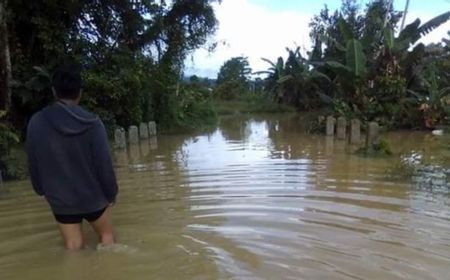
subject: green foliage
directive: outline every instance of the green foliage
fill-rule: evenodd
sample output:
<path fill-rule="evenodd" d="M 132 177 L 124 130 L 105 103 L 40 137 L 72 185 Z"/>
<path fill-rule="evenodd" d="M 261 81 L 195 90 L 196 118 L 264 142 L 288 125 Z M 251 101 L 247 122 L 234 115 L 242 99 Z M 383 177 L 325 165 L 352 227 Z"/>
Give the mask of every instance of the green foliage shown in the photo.
<path fill-rule="evenodd" d="M 419 19 L 410 24 L 395 37 L 396 30 L 400 15 L 389 6 L 389 1 L 379 0 L 370 2 L 365 11 L 361 13 L 354 0 L 344 1 L 341 9 L 331 14 L 326 7 L 311 23 L 312 30 L 311 36 L 315 41 L 313 63 L 315 69 L 327 76 L 333 83 L 332 90 L 323 92 L 334 101 L 326 103 L 332 104 L 336 111 L 346 116 L 355 115 L 364 120 L 376 120 L 389 127 L 433 127 L 448 121 L 448 99 L 447 88 L 449 84 L 448 78 L 437 79 L 433 76 L 445 76 L 445 74 L 429 75 L 424 70 L 428 60 L 439 55 L 441 59 L 429 63 L 442 65 L 442 61 L 449 60 L 448 49 L 444 52 L 436 53 L 437 47 L 426 47 L 422 44 L 418 44 L 410 51 L 410 47 L 422 37 L 450 19 L 450 12 L 443 13 L 422 25 Z"/>
<path fill-rule="evenodd" d="M 297 107 L 306 110 L 315 108 L 321 103 L 320 99 L 324 96 L 322 87 L 324 83 L 329 85 L 330 81 L 327 76 L 311 68 L 307 59 L 303 58 L 300 52 L 300 47 L 293 50 L 286 48 L 288 56 L 285 62 L 280 56 L 275 64 L 267 59 L 262 59 L 272 66 L 266 71 L 257 72 L 254 74 L 268 74 L 264 84 L 268 92 L 272 94 L 273 98 L 277 103 L 281 103 Z"/>
<path fill-rule="evenodd" d="M 361 114 L 357 114 L 355 111 L 355 109 L 351 107 L 351 103 L 350 105 L 349 103 L 339 99 L 334 99 L 333 102 L 333 109 L 336 114 L 336 115 L 345 117 L 347 119 L 357 118 L 361 119 Z"/>
<path fill-rule="evenodd" d="M 296 108 L 291 106 L 275 103 L 270 99 L 261 95 L 258 96 L 252 95 L 245 97 L 238 100 L 232 100 L 228 101 L 220 100 L 214 100 L 213 106 L 218 115 L 233 115 L 253 113 L 283 113 L 296 112 Z"/>
<path fill-rule="evenodd" d="M 365 147 L 361 148 L 356 151 L 357 154 L 369 157 L 386 157 L 394 155 L 389 144 L 386 140 L 382 139 L 375 143 L 371 144 Z"/>
<path fill-rule="evenodd" d="M 219 99 L 222 100 L 232 100 L 237 99 L 244 95 L 247 90 L 245 86 L 243 84 L 236 80 L 230 80 L 232 81 L 227 81 L 223 82 L 217 86 L 214 90 L 214 96 Z"/>
<path fill-rule="evenodd" d="M 5 111 L 1 111 L 0 109 L 0 154 L 6 154 L 8 150 L 8 149 L 13 143 L 17 143 L 19 142 L 19 138 L 17 134 L 16 134 L 11 126 L 8 122 L 6 118 L 7 116 L 7 112 Z"/>
<path fill-rule="evenodd" d="M 6 178 L 15 177 L 16 173 L 11 170 L 9 163 L 16 158 L 11 153 L 11 149 L 13 145 L 19 143 L 19 138 L 12 127 L 7 120 L 7 111 L 0 111 L 0 170 L 2 174 L 6 175 Z"/>
<path fill-rule="evenodd" d="M 245 85 L 249 79 L 249 74 L 251 73 L 251 69 L 249 66 L 248 59 L 245 57 L 233 57 L 225 62 L 221 67 L 218 74 L 217 81 L 219 85 L 223 82 L 235 80 L 240 82 Z"/>
<path fill-rule="evenodd" d="M 32 114 L 53 100 L 49 79 L 52 72 L 61 62 L 69 58 L 74 59 L 82 65 L 84 70 L 84 79 L 85 105 L 103 118 L 109 126 L 118 125 L 127 126 L 143 120 L 162 120 L 165 126 L 176 125 L 174 116 L 178 107 L 173 87 L 178 83 L 184 60 L 188 53 L 206 43 L 207 37 L 215 31 L 217 22 L 211 5 L 215 0 L 180 1 L 123 1 L 114 0 L 100 1 L 64 1 L 46 0 L 32 1 L 18 0 L 8 2 L 8 17 L 7 22 L 10 33 L 11 55 L 14 75 L 13 100 L 15 125 L 22 129 Z"/>
<path fill-rule="evenodd" d="M 12 88 L 12 104 L 10 109 L 13 125 L 0 119 L 0 153 L 3 157 L 1 167 L 15 177 L 22 173 L 14 161 L 15 155 L 10 155 L 11 145 L 18 138 L 12 131 L 25 131 L 27 122 L 34 113 L 51 103 L 54 99 L 51 87 L 51 75 L 55 68 L 66 61 L 77 62 L 82 66 L 83 80 L 83 92 L 82 105 L 100 116 L 111 132 L 117 124 L 124 127 L 144 121 L 155 120 L 161 128 L 188 126 L 200 126 L 205 122 L 209 123 L 214 116 L 212 109 L 206 98 L 197 96 L 197 91 L 179 90 L 180 78 L 186 56 L 195 49 L 206 44 L 208 37 L 216 31 L 217 22 L 212 5 L 216 0 L 135 1 L 119 0 L 91 1 L 87 0 L 73 1 L 39 0 L 34 1 L 16 0 L 7 2 L 7 16 L 6 23 L 8 30 L 13 75 Z"/>
<path fill-rule="evenodd" d="M 214 95 L 218 98 L 224 100 L 231 100 L 237 98 L 242 95 L 249 90 L 249 74 L 251 73 L 251 69 L 249 66 L 248 59 L 245 57 L 233 57 L 225 62 L 221 67 L 218 74 L 217 79 L 217 86 L 215 90 Z"/>
<path fill-rule="evenodd" d="M 268 75 L 265 81 L 265 87 L 267 91 L 273 95 L 273 99 L 279 103 L 283 100 L 283 96 L 285 92 L 283 81 L 284 82 L 292 77 L 286 73 L 284 59 L 280 56 L 275 63 L 265 58 L 261 59 L 266 62 L 272 66 L 266 71 L 255 72 L 256 75 L 262 74 L 266 74 Z"/>
<path fill-rule="evenodd" d="M 363 77 L 367 74 L 367 69 L 366 64 L 367 60 L 365 55 L 361 44 L 358 40 L 352 39 L 347 43 L 346 57 L 346 61 L 347 65 L 351 71 L 352 75 L 356 77 Z"/>
<path fill-rule="evenodd" d="M 179 104 L 180 108 L 177 118 L 180 126 L 188 128 L 195 129 L 212 126 L 217 123 L 217 116 L 212 105 L 212 98 L 210 89 L 198 83 L 190 83 L 192 84 L 182 85 L 178 97 L 180 100 Z"/>
<path fill-rule="evenodd" d="M 23 149 L 19 148 L 11 148 L 8 154 L 0 156 L 0 165 L 3 165 L 3 168 L 0 168 L 5 179 L 26 179 L 29 174 L 28 168 L 27 157 Z"/>
<path fill-rule="evenodd" d="M 117 54 L 111 58 L 109 65 L 107 67 L 100 65 L 85 72 L 83 77 L 84 85 L 82 104 L 90 110 L 96 112 L 104 120 L 108 127 L 113 127 L 117 125 L 124 127 L 144 121 L 149 121 L 149 117 L 143 114 L 148 111 L 149 98 L 152 96 L 146 81 L 150 78 L 149 71 L 153 66 L 142 58 L 132 58 L 126 54 Z M 123 65 L 130 65 L 124 68 Z"/>
<path fill-rule="evenodd" d="M 438 125 L 447 123 L 450 115 L 450 86 L 440 88 L 438 83 L 436 69 L 433 67 L 425 70 L 425 74 L 426 78 L 424 81 L 425 85 L 424 91 L 418 92 L 410 91 L 417 99 L 420 104 L 420 110 L 422 113 L 422 117 L 425 127 L 430 128 L 434 128 Z"/>

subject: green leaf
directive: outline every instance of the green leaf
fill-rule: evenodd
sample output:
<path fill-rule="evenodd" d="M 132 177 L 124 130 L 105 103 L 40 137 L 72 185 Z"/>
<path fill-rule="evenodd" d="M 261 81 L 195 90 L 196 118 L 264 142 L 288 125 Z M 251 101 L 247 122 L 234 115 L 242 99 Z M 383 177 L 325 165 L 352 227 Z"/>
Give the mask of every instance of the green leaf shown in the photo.
<path fill-rule="evenodd" d="M 448 11 L 430 20 L 424 24 L 420 26 L 420 27 L 418 30 L 419 34 L 422 36 L 426 35 L 443 24 L 449 20 L 450 20 L 450 11 Z"/>
<path fill-rule="evenodd" d="M 327 75 L 315 70 L 311 72 L 311 78 L 324 79 L 329 82 L 332 82 L 330 78 Z"/>
<path fill-rule="evenodd" d="M 333 61 L 327 61 L 325 64 L 338 74 L 344 72 L 348 73 L 352 71 L 349 67 L 346 66 L 339 62 Z"/>
<path fill-rule="evenodd" d="M 292 79 L 293 78 L 292 75 L 288 74 L 290 75 L 286 75 L 281 77 L 277 80 L 277 83 L 284 83 Z"/>
<path fill-rule="evenodd" d="M 274 63 L 268 59 L 266 58 L 262 58 L 260 59 L 268 63 L 274 68 L 276 68 L 276 67 L 275 63 Z"/>
<path fill-rule="evenodd" d="M 338 50 L 344 52 L 346 51 L 346 47 L 344 46 L 335 39 L 328 35 L 322 34 L 320 35 L 319 36 L 320 40 L 325 42 L 328 41 L 335 45 Z M 327 45 L 329 45 L 328 43 Z"/>
<path fill-rule="evenodd" d="M 399 35 L 395 40 L 396 49 L 401 50 L 406 50 L 408 49 L 410 44 L 411 44 L 420 38 L 420 34 L 418 30 L 421 22 L 420 19 L 416 19 L 415 21 L 408 25 L 401 31 Z"/>
<path fill-rule="evenodd" d="M 395 39 L 394 34 L 392 28 L 388 27 L 387 26 L 384 30 L 384 42 L 386 46 L 389 50 L 392 50 L 394 47 L 395 43 Z"/>
<path fill-rule="evenodd" d="M 448 11 L 436 17 L 435 17 L 422 25 L 420 19 L 417 19 L 413 22 L 405 27 L 400 33 L 398 37 L 395 41 L 396 41 L 396 48 L 400 50 L 406 50 L 412 44 L 416 43 L 421 37 L 426 35 L 440 26 L 449 20 L 450 20 L 450 11 Z"/>
<path fill-rule="evenodd" d="M 342 35 L 344 39 L 344 42 L 348 42 L 353 39 L 354 39 L 354 35 L 349 24 L 346 20 L 341 17 L 340 17 L 338 21 L 338 24 L 340 32 Z"/>
<path fill-rule="evenodd" d="M 334 100 L 329 96 L 319 91 L 318 91 L 314 93 L 316 93 L 316 94 L 324 103 L 329 104 L 333 104 Z"/>
<path fill-rule="evenodd" d="M 284 69 L 284 61 L 282 57 L 279 57 L 277 61 L 276 68 L 276 69 L 280 75 L 281 74 L 285 71 L 283 71 Z"/>
<path fill-rule="evenodd" d="M 348 42 L 347 46 L 346 59 L 347 67 L 350 68 L 353 73 L 356 77 L 361 77 L 365 75 L 366 75 L 367 71 L 366 62 L 367 60 L 365 55 L 361 44 L 358 40 L 353 39 Z"/>
<path fill-rule="evenodd" d="M 51 79 L 51 75 L 50 74 L 47 70 L 43 68 L 38 66 L 34 66 L 33 69 L 37 71 L 38 75 L 40 75 L 44 77 L 49 79 L 49 80 Z"/>

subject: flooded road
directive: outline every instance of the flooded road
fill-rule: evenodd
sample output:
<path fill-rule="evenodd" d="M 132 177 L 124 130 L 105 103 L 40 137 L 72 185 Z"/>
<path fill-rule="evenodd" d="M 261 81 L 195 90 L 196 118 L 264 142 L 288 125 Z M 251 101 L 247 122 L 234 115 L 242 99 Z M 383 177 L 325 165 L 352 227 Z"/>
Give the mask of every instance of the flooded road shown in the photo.
<path fill-rule="evenodd" d="M 217 129 L 200 135 L 164 135 L 131 149 L 126 153 L 116 153 L 117 174 L 120 187 L 120 196 L 113 210 L 114 222 L 120 245 L 112 249 L 96 249 L 96 238 L 88 225 L 84 226 L 89 249 L 75 253 L 66 253 L 52 216 L 45 202 L 33 194 L 29 181 L 6 183 L 0 191 L 0 279 L 127 279 L 432 279 L 450 279 L 450 184 L 447 170 L 450 166 L 450 139 L 421 132 L 396 132 L 385 135 L 396 155 L 390 158 L 365 158 L 354 154 L 355 147 L 321 135 L 309 135 L 303 132 L 298 115 L 273 116 L 223 119 Z"/>

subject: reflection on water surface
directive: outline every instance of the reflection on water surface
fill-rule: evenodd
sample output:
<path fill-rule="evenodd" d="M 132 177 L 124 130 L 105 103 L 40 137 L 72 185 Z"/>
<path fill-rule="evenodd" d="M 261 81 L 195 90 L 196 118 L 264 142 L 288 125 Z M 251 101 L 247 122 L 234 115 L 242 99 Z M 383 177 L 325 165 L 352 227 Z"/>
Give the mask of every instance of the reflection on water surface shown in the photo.
<path fill-rule="evenodd" d="M 223 119 L 218 128 L 210 133 L 196 136 L 182 135 L 166 135 L 132 148 L 126 153 L 116 153 L 117 172 L 121 188 L 120 199 L 114 211 L 114 221 L 120 242 L 125 245 L 108 250 L 89 249 L 76 253 L 65 252 L 52 217 L 45 203 L 33 194 L 29 182 L 7 183 L 0 192 L 0 279 L 9 279 L 447 279 L 450 265 L 449 149 L 445 149 L 449 139 L 418 132 L 395 132 L 387 136 L 397 156 L 393 158 L 363 158 L 353 154 L 354 147 L 325 136 L 304 134 L 301 130 L 298 116 L 279 116 Z M 95 248 L 95 236 L 87 226 L 86 235 L 90 248 Z M 405 167 L 414 172 L 412 177 L 404 175 Z"/>

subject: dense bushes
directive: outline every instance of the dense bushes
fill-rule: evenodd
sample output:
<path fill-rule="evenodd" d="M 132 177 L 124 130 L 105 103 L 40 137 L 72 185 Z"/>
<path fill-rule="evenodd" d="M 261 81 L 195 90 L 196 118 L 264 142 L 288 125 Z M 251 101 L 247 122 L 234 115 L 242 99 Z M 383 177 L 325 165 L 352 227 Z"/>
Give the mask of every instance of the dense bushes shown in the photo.
<path fill-rule="evenodd" d="M 311 38 L 315 44 L 308 58 L 303 57 L 298 50 L 288 50 L 286 62 L 281 56 L 276 63 L 263 59 L 272 65 L 267 72 L 268 76 L 265 81 L 265 89 L 272 93 L 274 101 L 291 104 L 302 110 L 308 110 L 326 106 L 343 115 L 369 121 L 375 120 L 389 128 L 431 128 L 448 124 L 449 119 L 450 81 L 449 77 L 450 57 L 450 41 L 444 39 L 445 45 L 434 45 L 426 46 L 416 43 L 419 39 L 450 19 L 450 11 L 438 16 L 423 24 L 418 19 L 399 32 L 398 22 L 401 18 L 401 13 L 393 10 L 391 1 L 381 0 L 374 0 L 362 11 L 355 0 L 347 0 L 342 3 L 342 8 L 332 13 L 326 8 L 318 15 L 314 17 L 311 23 Z"/>
<path fill-rule="evenodd" d="M 17 165 L 13 164 L 16 159 L 11 153 L 14 146 L 19 142 L 19 138 L 7 120 L 7 111 L 0 111 L 0 172 L 3 177 L 8 178 L 13 177 L 17 177 L 14 175 L 17 175 L 15 171 Z"/>

